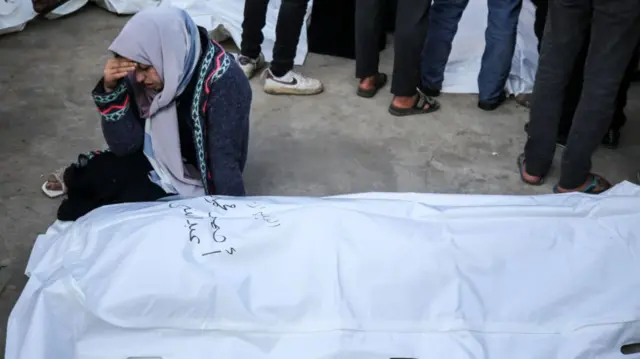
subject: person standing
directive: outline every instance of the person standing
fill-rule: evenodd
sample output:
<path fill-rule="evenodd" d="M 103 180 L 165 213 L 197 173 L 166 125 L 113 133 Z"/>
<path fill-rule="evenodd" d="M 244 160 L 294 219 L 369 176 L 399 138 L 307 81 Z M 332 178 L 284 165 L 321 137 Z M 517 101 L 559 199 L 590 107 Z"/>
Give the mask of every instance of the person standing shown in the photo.
<path fill-rule="evenodd" d="M 487 111 L 492 111 L 501 105 L 506 99 L 505 87 L 510 71 L 515 49 L 518 20 L 522 5 L 522 0 L 488 0 L 488 23 L 485 33 L 485 40 L 486 44 L 482 59 L 481 69 L 478 78 L 479 98 L 478 107 Z M 438 96 L 442 88 L 445 69 L 452 47 L 452 43 L 458 29 L 458 25 L 464 11 L 468 4 L 469 0 L 434 0 L 429 17 L 429 31 L 427 35 L 422 53 L 422 91 L 428 95 Z"/>
<path fill-rule="evenodd" d="M 319 80 L 306 77 L 297 72 L 293 71 L 294 61 L 299 40 L 303 26 L 309 0 L 282 0 L 279 11 L 276 29 L 276 40 L 273 52 L 273 59 L 269 68 L 264 72 L 265 80 L 264 89 L 266 93 L 272 94 L 295 95 L 311 95 L 321 93 L 323 89 L 323 85 Z M 241 50 L 238 61 L 243 71 L 249 79 L 265 66 L 264 56 L 261 52 L 261 46 L 264 39 L 262 31 L 265 25 L 269 0 L 245 0 Z"/>
<path fill-rule="evenodd" d="M 394 38 L 394 60 L 391 92 L 395 95 L 389 107 L 389 112 L 395 116 L 406 116 L 431 113 L 439 109 L 440 105 L 430 97 L 418 91 L 420 79 L 420 53 L 422 49 L 423 40 L 427 31 L 427 21 L 431 0 L 398 0 L 397 5 L 396 22 Z M 385 0 L 356 0 L 356 32 L 355 36 L 356 50 L 356 76 L 360 81 L 357 93 L 360 97 L 371 98 L 387 83 L 387 76 L 379 71 L 379 44 L 380 34 L 383 30 L 383 19 L 382 15 L 385 7 Z"/>
<path fill-rule="evenodd" d="M 555 193 L 576 192 L 598 194 L 607 190 L 612 186 L 605 178 L 591 172 L 591 157 L 607 131 L 615 113 L 616 99 L 626 71 L 640 38 L 640 3 L 636 0 L 555 0 L 550 2 L 532 100 L 527 141 L 524 154 L 519 156 L 518 163 L 521 178 L 526 184 L 541 185 L 552 164 L 560 121 L 568 85 L 577 59 L 588 38 L 588 48 L 583 76 L 584 80 L 577 107 L 575 111 L 562 161 L 562 171 L 559 183 L 554 188 Z"/>
<path fill-rule="evenodd" d="M 589 43 L 589 35 L 587 35 L 581 50 L 578 56 L 567 87 L 566 95 L 562 109 L 562 113 L 556 143 L 558 146 L 565 147 L 566 145 L 574 114 L 579 102 L 582 90 L 584 69 Z M 602 140 L 602 145 L 607 148 L 614 149 L 618 147 L 622 128 L 626 122 L 626 116 L 624 110 L 627 103 L 627 94 L 633 78 L 640 54 L 637 48 L 628 66 L 616 98 L 616 105 L 612 121 L 607 132 Z M 534 29 L 535 34 L 538 39 L 538 52 L 542 43 L 548 10 L 548 4 L 549 0 L 531 0 L 536 7 Z M 527 131 L 528 126 L 525 126 L 525 131 Z"/>

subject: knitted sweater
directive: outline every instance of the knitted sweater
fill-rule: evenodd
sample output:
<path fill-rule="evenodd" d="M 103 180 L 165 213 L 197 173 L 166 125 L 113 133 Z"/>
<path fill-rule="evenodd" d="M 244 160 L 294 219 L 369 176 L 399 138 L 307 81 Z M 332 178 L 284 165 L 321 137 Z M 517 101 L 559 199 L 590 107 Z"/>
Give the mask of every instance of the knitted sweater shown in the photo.
<path fill-rule="evenodd" d="M 238 196 L 246 195 L 242 175 L 246 161 L 249 131 L 249 118 L 252 96 L 250 85 L 246 77 L 231 56 L 227 54 L 221 46 L 210 39 L 205 29 L 199 28 L 203 51 L 194 74 L 187 88 L 176 100 L 181 150 L 185 163 L 192 165 L 201 172 L 206 194 Z M 101 116 L 103 134 L 110 150 L 117 155 L 123 156 L 142 150 L 144 142 L 144 121 L 139 114 L 129 80 L 124 78 L 112 93 L 105 93 L 102 78 L 91 93 Z"/>

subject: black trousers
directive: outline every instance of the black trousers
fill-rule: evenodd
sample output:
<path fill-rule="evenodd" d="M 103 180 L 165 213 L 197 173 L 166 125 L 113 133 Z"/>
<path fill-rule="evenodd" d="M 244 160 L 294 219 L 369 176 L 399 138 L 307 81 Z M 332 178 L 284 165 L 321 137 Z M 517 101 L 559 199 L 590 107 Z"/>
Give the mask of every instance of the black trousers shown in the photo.
<path fill-rule="evenodd" d="M 562 161 L 562 170 L 559 185 L 564 188 L 575 188 L 584 184 L 591 169 L 591 157 L 605 134 L 612 120 L 616 105 L 616 101 L 625 73 L 640 39 L 640 2 L 636 0 L 552 0 L 549 4 L 549 10 L 543 38 L 539 64 L 533 94 L 529 127 L 529 138 L 525 147 L 528 174 L 539 176 L 545 175 L 550 168 L 555 149 L 555 144 L 568 86 L 576 63 L 588 38 L 588 48 L 583 75 L 582 91 L 574 115 Z"/>
<path fill-rule="evenodd" d="M 574 114 L 579 103 L 583 82 L 583 76 L 590 37 L 589 33 L 585 40 L 582 48 L 578 56 L 567 87 L 566 96 L 559 127 L 558 138 L 567 138 L 570 130 Z M 628 66 L 617 96 L 615 110 L 610 127 L 611 130 L 619 131 L 626 124 L 626 116 L 624 112 L 627 102 L 627 95 L 640 55 L 639 49 L 638 48 Z M 543 35 L 547 17 L 549 0 L 531 0 L 536 7 L 534 29 L 537 38 L 539 42 L 538 51 L 543 40 Z"/>
<path fill-rule="evenodd" d="M 412 96 L 416 94 L 420 81 L 420 57 L 426 35 L 428 22 L 428 12 L 432 0 L 397 0 L 396 22 L 394 37 L 394 61 L 391 91 L 395 96 Z M 356 78 L 362 78 L 372 76 L 378 73 L 379 61 L 379 35 L 383 30 L 384 23 L 383 12 L 385 8 L 385 0 L 356 0 L 356 30 L 355 35 L 356 57 Z"/>
<path fill-rule="evenodd" d="M 276 29 L 276 40 L 273 52 L 273 60 L 271 63 L 271 70 L 274 75 L 279 77 L 284 75 L 293 68 L 296 51 L 303 25 L 308 3 L 308 0 L 282 0 L 279 11 Z M 264 39 L 262 31 L 265 25 L 267 11 L 269 0 L 245 0 L 243 28 L 241 47 L 241 54 L 254 59 L 260 55 L 262 43 Z"/>

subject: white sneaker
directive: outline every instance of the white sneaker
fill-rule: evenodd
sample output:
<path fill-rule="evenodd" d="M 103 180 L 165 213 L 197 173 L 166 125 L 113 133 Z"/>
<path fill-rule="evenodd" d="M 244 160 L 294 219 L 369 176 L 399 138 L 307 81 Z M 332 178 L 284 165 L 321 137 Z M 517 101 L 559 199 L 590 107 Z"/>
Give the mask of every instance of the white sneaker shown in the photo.
<path fill-rule="evenodd" d="M 238 55 L 237 61 L 247 78 L 250 79 L 254 76 L 256 72 L 262 69 L 265 65 L 265 60 L 262 52 L 257 59 L 252 59 L 246 56 L 242 55 Z"/>
<path fill-rule="evenodd" d="M 299 73 L 292 71 L 287 72 L 283 77 L 275 77 L 269 69 L 268 69 L 262 74 L 265 79 L 264 91 L 269 94 L 276 95 L 312 95 L 320 93 L 324 90 L 322 83 L 316 79 L 306 77 Z"/>

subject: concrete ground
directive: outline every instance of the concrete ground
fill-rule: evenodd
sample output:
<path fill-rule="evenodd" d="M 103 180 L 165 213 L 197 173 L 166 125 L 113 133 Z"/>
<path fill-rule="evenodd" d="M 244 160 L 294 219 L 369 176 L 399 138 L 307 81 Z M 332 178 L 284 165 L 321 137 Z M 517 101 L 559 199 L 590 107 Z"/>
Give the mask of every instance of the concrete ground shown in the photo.
<path fill-rule="evenodd" d="M 310 54 L 304 69 L 305 74 L 323 79 L 327 91 L 319 96 L 305 98 L 271 97 L 262 93 L 258 79 L 253 79 L 254 93 L 250 153 L 246 174 L 246 184 L 251 194 L 320 196 L 351 192 L 381 191 L 513 194 L 550 193 L 559 171 L 542 187 L 525 186 L 520 182 L 515 166 L 516 157 L 523 147 L 525 136 L 523 128 L 529 112 L 512 101 L 491 114 L 477 109 L 475 95 L 445 95 L 441 97 L 442 110 L 432 115 L 398 119 L 388 115 L 387 109 L 391 96 L 386 89 L 371 101 L 355 97 L 354 62 L 349 60 Z M 40 191 L 43 175 L 74 160 L 78 153 L 104 147 L 97 113 L 88 94 L 102 73 L 103 65 L 108 58 L 107 47 L 127 19 L 90 6 L 69 17 L 51 21 L 30 22 L 25 31 L 0 37 L 0 174 L 1 178 L 0 197 L 0 264 L 8 264 L 12 275 L 9 285 L 0 296 L 0 348 L 4 348 L 6 319 L 25 282 L 23 271 L 33 242 L 54 220 L 59 201 L 46 198 Z M 640 141 L 638 137 L 640 108 L 638 97 L 640 87 L 631 90 L 628 114 L 630 119 L 621 148 L 615 151 L 600 150 L 594 158 L 594 170 L 615 182 L 633 178 L 640 165 Z M 382 70 L 389 74 L 393 55 L 388 49 L 383 55 Z"/>

